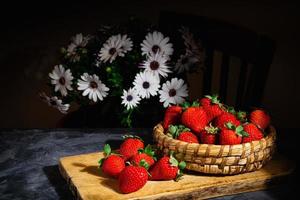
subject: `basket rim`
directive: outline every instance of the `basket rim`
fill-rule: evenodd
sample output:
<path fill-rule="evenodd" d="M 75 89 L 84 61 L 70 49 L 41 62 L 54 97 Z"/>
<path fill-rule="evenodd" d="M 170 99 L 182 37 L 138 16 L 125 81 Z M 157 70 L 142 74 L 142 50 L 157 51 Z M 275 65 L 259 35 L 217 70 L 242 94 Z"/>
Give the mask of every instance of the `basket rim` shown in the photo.
<path fill-rule="evenodd" d="M 223 145 L 213 144 L 195 143 L 190 143 L 183 141 L 179 140 L 169 137 L 165 134 L 164 129 L 162 125 L 162 122 L 160 122 L 153 128 L 154 134 L 159 134 L 164 136 L 165 137 L 169 138 L 169 140 L 174 141 L 178 141 L 182 143 L 183 145 L 192 144 L 196 147 L 205 146 L 209 146 L 219 148 L 222 146 L 228 146 L 232 148 L 236 146 L 249 144 L 252 145 L 252 144 L 266 140 L 268 140 L 275 137 L 276 135 L 276 130 L 273 125 L 270 125 L 266 128 L 270 130 L 267 134 L 268 135 L 260 140 L 257 140 L 245 143 L 243 143 L 232 145 Z M 159 129 L 162 131 L 157 131 L 155 130 Z"/>

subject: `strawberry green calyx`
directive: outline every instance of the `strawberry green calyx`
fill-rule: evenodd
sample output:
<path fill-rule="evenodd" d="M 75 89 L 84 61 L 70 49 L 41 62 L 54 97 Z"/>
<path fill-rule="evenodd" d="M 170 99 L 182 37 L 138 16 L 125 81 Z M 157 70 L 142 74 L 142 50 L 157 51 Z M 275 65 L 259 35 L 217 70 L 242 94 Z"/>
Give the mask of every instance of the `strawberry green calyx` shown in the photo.
<path fill-rule="evenodd" d="M 187 101 L 186 101 L 181 104 L 180 105 L 184 110 L 190 107 L 191 106 L 189 102 Z"/>
<path fill-rule="evenodd" d="M 105 144 L 104 148 L 104 152 L 106 155 L 106 157 L 110 155 L 111 153 L 111 148 L 109 144 Z"/>
<path fill-rule="evenodd" d="M 178 169 L 177 175 L 175 180 L 176 182 L 180 180 L 181 178 L 182 180 L 183 174 L 183 170 L 185 169 L 186 165 L 187 164 L 183 161 L 181 161 L 178 166 L 179 170 Z"/>
<path fill-rule="evenodd" d="M 148 155 L 153 157 L 155 154 L 155 150 L 154 152 L 152 146 L 148 144 L 145 148 L 144 150 L 144 154 L 145 153 Z"/>
<path fill-rule="evenodd" d="M 240 121 L 245 122 L 247 121 L 247 117 L 246 119 L 247 113 L 243 111 L 240 111 L 236 113 L 236 116 Z"/>
<path fill-rule="evenodd" d="M 155 153 L 155 149 L 154 151 L 153 145 L 148 144 L 144 149 L 140 149 L 138 150 L 139 154 L 144 153 L 151 157 L 156 161 L 157 159 Z"/>
<path fill-rule="evenodd" d="M 219 128 L 218 127 L 214 127 L 211 122 L 208 127 L 207 125 L 205 128 L 204 128 L 207 133 L 212 134 L 217 134 L 219 130 Z"/>
<path fill-rule="evenodd" d="M 170 162 L 171 166 L 175 167 L 178 167 L 179 163 L 175 157 L 173 157 L 173 154 L 170 154 L 169 164 Z"/>
<path fill-rule="evenodd" d="M 148 170 L 150 166 L 149 165 L 147 161 L 144 160 L 146 159 L 142 159 L 139 164 L 139 166 L 143 167 L 147 170 Z"/>
<path fill-rule="evenodd" d="M 197 101 L 192 101 L 194 102 L 190 103 L 187 101 L 186 101 L 181 104 L 180 105 L 183 109 L 184 110 L 185 110 L 190 107 L 199 107 L 200 105 L 201 104 Z"/>
<path fill-rule="evenodd" d="M 174 136 L 177 131 L 177 126 L 173 125 L 170 125 L 168 129 L 168 132 L 172 138 L 173 134 Z"/>
<path fill-rule="evenodd" d="M 230 114 L 236 115 L 236 111 L 235 111 L 234 107 L 228 106 L 226 110 L 228 111 L 226 112 L 232 113 Z"/>
<path fill-rule="evenodd" d="M 179 162 L 178 161 L 173 155 L 174 153 L 172 150 L 170 153 L 170 157 L 169 162 L 172 167 L 178 167 L 177 175 L 176 176 L 175 180 L 176 182 L 180 180 L 182 178 L 183 174 L 183 169 L 185 169 L 186 165 L 187 164 L 183 161 Z"/>
<path fill-rule="evenodd" d="M 180 170 L 182 170 L 186 168 L 186 164 L 185 161 L 181 161 L 178 166 Z"/>
<path fill-rule="evenodd" d="M 140 137 L 136 135 L 124 135 L 121 137 L 125 140 L 130 138 L 134 139 L 138 139 L 142 141 L 143 143 L 143 139 Z"/>
<path fill-rule="evenodd" d="M 199 107 L 200 105 L 201 104 L 197 101 L 193 101 L 190 107 Z"/>
<path fill-rule="evenodd" d="M 148 170 L 150 167 L 148 163 L 146 163 L 148 162 L 144 160 L 144 159 L 142 159 L 139 164 L 139 166 L 144 167 L 147 171 L 148 176 L 151 177 L 151 175 Z"/>
<path fill-rule="evenodd" d="M 102 165 L 104 160 L 110 155 L 111 155 L 111 151 L 112 153 L 111 148 L 109 144 L 105 144 L 104 149 L 104 151 L 105 157 L 99 160 L 98 162 L 101 168 Z"/>
<path fill-rule="evenodd" d="M 210 99 L 210 100 L 212 104 L 216 104 L 220 106 L 221 108 L 222 105 L 219 99 L 218 100 L 218 95 L 216 94 L 211 95 L 213 96 L 207 95 L 204 96 L 209 99 Z"/>
<path fill-rule="evenodd" d="M 191 130 L 183 125 L 170 125 L 168 130 L 168 134 L 166 135 L 173 137 L 174 139 L 179 138 L 177 137 L 181 134 L 179 133 L 186 132 L 190 131 Z"/>
<path fill-rule="evenodd" d="M 170 155 L 169 163 L 172 165 L 170 166 L 177 167 L 182 170 L 186 167 L 186 163 L 184 161 L 178 162 L 178 160 L 173 156 L 173 152 L 171 152 Z"/>
<path fill-rule="evenodd" d="M 231 130 L 235 130 L 236 127 L 230 122 L 229 122 L 225 124 L 226 128 L 230 129 Z"/>
<path fill-rule="evenodd" d="M 229 122 L 225 124 L 226 127 L 231 130 L 235 131 L 236 134 L 242 137 L 246 137 L 249 136 L 247 132 L 244 131 L 243 126 L 239 125 L 240 126 L 236 126 Z"/>

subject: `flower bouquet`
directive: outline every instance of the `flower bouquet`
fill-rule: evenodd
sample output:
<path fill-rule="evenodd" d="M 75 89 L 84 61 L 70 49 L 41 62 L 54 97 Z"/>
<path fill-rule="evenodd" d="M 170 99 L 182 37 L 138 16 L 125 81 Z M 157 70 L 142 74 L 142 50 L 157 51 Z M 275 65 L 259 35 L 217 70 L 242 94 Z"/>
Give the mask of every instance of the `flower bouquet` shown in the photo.
<path fill-rule="evenodd" d="M 180 104 L 184 102 L 188 97 L 188 86 L 186 73 L 195 72 L 202 67 L 204 59 L 204 51 L 200 42 L 195 40 L 192 33 L 186 27 L 179 30 L 182 35 L 182 42 L 186 48 L 176 48 L 172 43 L 172 38 L 167 37 L 153 26 L 134 20 L 128 22 L 117 26 L 102 26 L 95 35 L 84 36 L 80 33 L 71 38 L 69 45 L 61 50 L 61 55 L 60 64 L 54 66 L 53 71 L 49 73 L 49 85 L 53 90 L 51 96 L 41 93 L 41 98 L 51 106 L 57 109 L 62 113 L 66 114 L 69 110 L 71 106 L 76 104 L 82 107 L 100 104 L 100 111 L 104 111 L 107 103 L 113 104 L 107 112 L 102 115 L 109 120 L 109 116 L 115 114 L 119 123 L 122 126 L 131 127 L 134 121 L 139 119 L 139 116 L 146 116 L 146 112 L 157 110 L 157 117 L 161 116 L 163 109 L 171 105 Z"/>

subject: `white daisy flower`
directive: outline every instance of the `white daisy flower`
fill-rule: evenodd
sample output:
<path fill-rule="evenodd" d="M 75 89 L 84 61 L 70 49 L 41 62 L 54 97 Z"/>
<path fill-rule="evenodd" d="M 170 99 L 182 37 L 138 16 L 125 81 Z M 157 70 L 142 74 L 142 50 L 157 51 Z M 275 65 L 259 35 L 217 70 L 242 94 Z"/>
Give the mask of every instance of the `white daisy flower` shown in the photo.
<path fill-rule="evenodd" d="M 62 96 L 66 96 L 67 94 L 67 90 L 73 90 L 72 86 L 71 88 L 73 78 L 72 74 L 70 70 L 70 69 L 65 70 L 65 68 L 61 65 L 56 65 L 53 70 L 52 73 L 49 73 L 49 77 L 53 80 L 51 80 L 51 84 L 55 85 L 55 92 L 60 91 L 60 92 Z"/>
<path fill-rule="evenodd" d="M 155 31 L 152 33 L 148 33 L 145 39 L 141 45 L 142 55 L 154 55 L 158 53 L 159 54 L 162 56 L 165 56 L 168 60 L 170 55 L 171 56 L 173 52 L 172 44 L 167 42 L 169 42 L 169 37 L 164 37 L 162 33 L 160 32 Z"/>
<path fill-rule="evenodd" d="M 135 77 L 134 83 L 134 87 L 141 98 L 150 98 L 150 96 L 156 96 L 160 86 L 159 84 L 159 80 L 156 76 L 151 73 L 147 72 L 139 72 Z"/>
<path fill-rule="evenodd" d="M 124 90 L 123 91 L 122 101 L 121 104 L 125 104 L 123 105 L 127 107 L 127 110 L 131 109 L 137 106 L 139 103 L 141 99 L 138 95 L 137 91 L 135 89 L 129 88 L 129 90 L 128 91 Z"/>
<path fill-rule="evenodd" d="M 70 106 L 69 104 L 63 104 L 61 99 L 57 99 L 59 98 L 55 96 L 51 97 L 48 97 L 45 93 L 40 93 L 40 98 L 50 106 L 55 108 L 58 109 L 61 113 L 66 114 Z"/>
<path fill-rule="evenodd" d="M 82 48 L 86 46 L 91 37 L 90 36 L 86 36 L 84 37 L 81 32 L 80 34 L 76 34 L 75 36 L 71 38 L 71 42 L 68 46 L 66 50 L 67 54 L 67 58 L 68 56 L 72 62 L 75 62 L 80 60 L 80 55 L 78 55 L 77 50 L 78 48 Z"/>
<path fill-rule="evenodd" d="M 127 38 L 127 35 L 123 35 L 119 34 L 118 35 L 114 35 L 109 38 L 105 43 L 101 49 L 98 55 L 100 61 L 104 62 L 110 61 L 110 63 L 115 60 L 117 56 L 119 56 L 124 57 L 126 52 L 132 50 L 132 46 L 133 46 L 132 42 L 130 38 Z"/>
<path fill-rule="evenodd" d="M 167 107 L 171 104 L 180 104 L 184 102 L 184 97 L 187 97 L 188 95 L 187 85 L 186 85 L 182 79 L 172 78 L 171 81 L 172 82 L 168 81 L 162 85 L 162 90 L 159 91 L 160 97 L 160 102 L 163 102 L 163 106 L 166 107 Z"/>
<path fill-rule="evenodd" d="M 85 37 L 81 34 L 83 33 L 78 33 L 80 34 L 77 34 L 73 37 L 71 38 L 71 42 L 68 46 L 67 48 L 67 52 L 72 53 L 74 52 L 77 47 L 85 47 L 90 39 L 90 36 L 85 36 Z"/>
<path fill-rule="evenodd" d="M 141 68 L 144 68 L 146 72 L 150 72 L 151 73 L 159 78 L 159 74 L 160 75 L 163 77 L 167 77 L 169 75 L 167 74 L 172 72 L 169 70 L 169 66 L 166 65 L 167 59 L 159 54 L 154 54 L 156 55 L 150 55 L 146 61 L 142 64 Z"/>
<path fill-rule="evenodd" d="M 199 58 L 191 55 L 185 54 L 186 55 L 181 55 L 179 59 L 178 58 L 176 65 L 175 63 L 175 68 L 174 68 L 177 73 L 182 73 L 186 71 L 192 71 L 194 67 L 195 68 L 199 66 L 199 62 L 200 62 Z"/>
<path fill-rule="evenodd" d="M 190 32 L 188 28 L 184 27 L 179 31 L 182 33 L 182 37 L 184 41 L 184 44 L 186 48 L 186 54 L 191 55 L 199 56 L 203 55 L 203 48 L 200 42 L 201 41 L 196 41 L 193 34 Z"/>
<path fill-rule="evenodd" d="M 109 88 L 104 85 L 97 75 L 93 74 L 94 75 L 90 75 L 86 73 L 84 73 L 81 77 L 82 80 L 78 80 L 78 84 L 77 82 L 78 88 L 76 89 L 80 90 L 84 90 L 83 91 L 82 95 L 85 96 L 90 95 L 87 97 L 95 102 L 97 102 L 98 98 L 101 102 L 108 94 Z"/>

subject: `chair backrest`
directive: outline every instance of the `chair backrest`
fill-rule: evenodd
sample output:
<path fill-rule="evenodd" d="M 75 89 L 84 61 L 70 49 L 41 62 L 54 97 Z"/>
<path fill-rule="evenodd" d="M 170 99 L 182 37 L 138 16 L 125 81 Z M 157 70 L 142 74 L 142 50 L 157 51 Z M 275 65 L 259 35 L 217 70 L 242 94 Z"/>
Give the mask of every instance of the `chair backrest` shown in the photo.
<path fill-rule="evenodd" d="M 221 21 L 201 16 L 197 16 L 186 14 L 181 14 L 169 12 L 162 12 L 159 19 L 159 29 L 172 38 L 175 38 L 174 46 L 180 39 L 182 43 L 181 34 L 177 30 L 183 26 L 188 27 L 196 39 L 200 39 L 205 50 L 206 57 L 205 60 L 205 67 L 203 75 L 203 85 L 202 94 L 218 93 L 222 99 L 226 101 L 234 96 L 233 104 L 241 108 L 247 108 L 251 106 L 260 106 L 265 84 L 270 66 L 272 62 L 275 46 L 275 42 L 263 35 L 260 35 L 250 30 L 231 24 Z M 213 71 L 214 57 L 217 51 L 222 53 L 222 56 L 218 80 L 213 80 Z M 239 58 L 239 68 L 233 72 L 230 65 L 232 57 Z M 213 82 L 217 82 L 217 89 L 212 88 Z M 230 81 L 232 76 L 234 80 Z"/>

